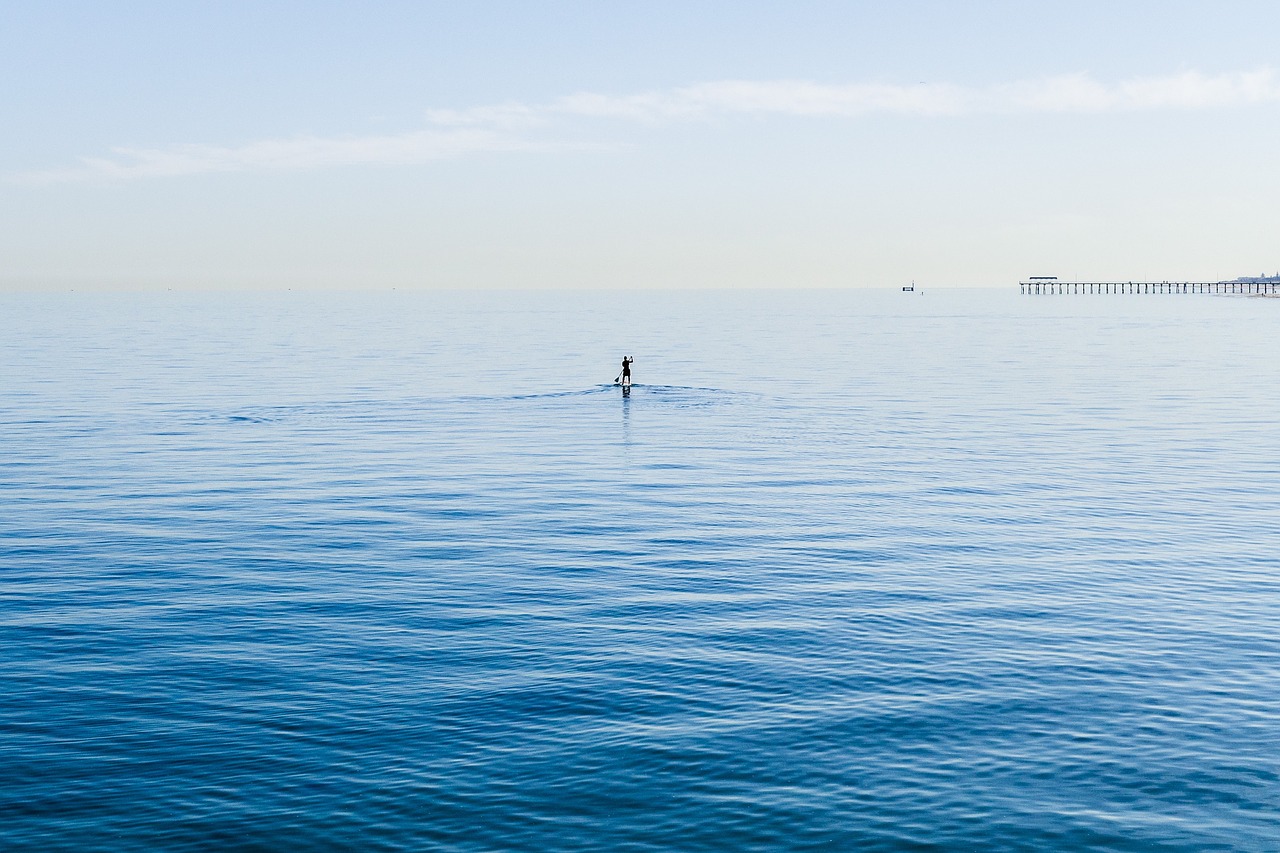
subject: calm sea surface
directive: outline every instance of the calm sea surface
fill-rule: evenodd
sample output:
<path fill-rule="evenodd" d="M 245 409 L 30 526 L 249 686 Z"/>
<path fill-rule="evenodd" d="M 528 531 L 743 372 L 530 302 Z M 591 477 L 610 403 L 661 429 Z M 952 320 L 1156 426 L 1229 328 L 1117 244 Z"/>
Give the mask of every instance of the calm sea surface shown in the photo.
<path fill-rule="evenodd" d="M 0 848 L 7 850 L 1080 850 L 1280 850 L 1280 300 L 1191 295 L 1036 297 L 1012 291 L 645 293 L 0 295 Z M 623 354 L 634 354 L 636 386 L 628 399 L 611 385 Z"/>

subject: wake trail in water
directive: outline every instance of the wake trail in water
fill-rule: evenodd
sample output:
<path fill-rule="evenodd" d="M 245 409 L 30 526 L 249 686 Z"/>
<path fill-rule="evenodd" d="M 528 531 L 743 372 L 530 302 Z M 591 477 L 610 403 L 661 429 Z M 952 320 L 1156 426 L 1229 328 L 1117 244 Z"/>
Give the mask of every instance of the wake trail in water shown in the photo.
<path fill-rule="evenodd" d="M 490 395 L 465 395 L 442 397 L 324 401 L 282 405 L 240 407 L 228 412 L 207 413 L 200 419 L 242 425 L 313 421 L 416 418 L 425 412 L 445 410 L 456 411 L 476 407 L 506 404 L 601 399 L 617 393 L 622 386 L 609 383 L 584 389 L 518 394 Z M 628 400 L 687 407 L 719 405 L 757 395 L 715 388 L 688 386 L 633 384 L 628 395 Z"/>

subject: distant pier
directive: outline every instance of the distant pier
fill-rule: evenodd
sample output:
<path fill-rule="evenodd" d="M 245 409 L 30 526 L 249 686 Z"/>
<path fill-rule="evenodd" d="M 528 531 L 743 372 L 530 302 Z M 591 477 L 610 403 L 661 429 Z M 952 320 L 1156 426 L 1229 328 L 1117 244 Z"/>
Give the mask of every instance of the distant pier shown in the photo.
<path fill-rule="evenodd" d="M 1280 295 L 1280 279 L 1257 280 L 1158 282 L 1097 282 L 1065 281 L 1049 278 L 1033 278 L 1019 283 L 1023 294 L 1155 294 L 1194 293 Z"/>

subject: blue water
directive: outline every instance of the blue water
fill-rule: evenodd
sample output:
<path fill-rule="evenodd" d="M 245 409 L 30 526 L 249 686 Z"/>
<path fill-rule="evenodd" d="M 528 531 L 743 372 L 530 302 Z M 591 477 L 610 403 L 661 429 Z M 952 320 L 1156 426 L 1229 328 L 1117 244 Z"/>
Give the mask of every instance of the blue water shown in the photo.
<path fill-rule="evenodd" d="M 1280 300 L 1185 295 L 1028 297 L 1009 290 L 923 292 L 628 294 L 69 294 L 0 296 L 0 849 L 40 850 L 1277 850 L 1280 841 Z M 634 354 L 636 387 L 627 399 L 611 383 L 623 354 Z"/>

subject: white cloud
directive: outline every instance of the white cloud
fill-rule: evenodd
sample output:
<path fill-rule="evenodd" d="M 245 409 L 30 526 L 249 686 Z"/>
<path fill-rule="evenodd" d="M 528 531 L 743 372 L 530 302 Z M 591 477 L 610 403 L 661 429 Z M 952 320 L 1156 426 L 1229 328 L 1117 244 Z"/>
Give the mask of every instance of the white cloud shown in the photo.
<path fill-rule="evenodd" d="M 432 129 L 392 135 L 335 138 L 307 137 L 262 140 L 241 146 L 222 146 L 191 144 L 164 149 L 116 148 L 110 157 L 87 157 L 80 160 L 79 165 L 60 170 L 29 173 L 22 177 L 31 182 L 57 182 L 93 179 L 115 180 L 225 172 L 303 170 L 337 166 L 370 165 L 394 166 L 418 164 L 477 152 L 529 149 L 537 146 L 490 129 L 466 128 L 445 130 Z"/>
<path fill-rule="evenodd" d="M 561 98 L 538 112 L 655 122 L 736 114 L 848 117 L 876 114 L 947 116 L 978 113 L 1101 112 L 1164 109 L 1204 109 L 1280 101 L 1280 78 L 1269 67 L 1254 71 L 1210 76 L 1192 71 L 1169 76 L 1137 78 L 1108 85 L 1082 73 L 982 88 L 930 83 L 910 85 L 872 84 L 821 84 L 805 81 L 719 81 L 659 92 L 619 96 L 584 93 Z"/>
<path fill-rule="evenodd" d="M 1211 76 L 1192 71 L 1166 76 L 1137 78 L 1110 85 L 1099 82 L 1084 74 L 1062 76 L 998 87 L 990 92 L 989 108 L 1002 111 L 1075 112 L 1105 112 L 1171 109 L 1211 109 L 1280 101 L 1280 79 L 1271 68 Z"/>
<path fill-rule="evenodd" d="M 238 146 L 192 144 L 156 149 L 117 148 L 110 156 L 83 158 L 72 168 L 19 175 L 14 179 L 29 182 L 116 180 L 222 172 L 299 170 L 366 165 L 412 165 L 479 152 L 583 148 L 587 145 L 537 139 L 538 132 L 551 131 L 570 120 L 659 124 L 742 115 L 793 117 L 857 117 L 877 114 L 934 117 L 989 113 L 1094 113 L 1171 109 L 1194 110 L 1280 102 L 1280 79 L 1271 68 L 1262 69 L 1209 76 L 1195 71 L 1105 83 L 1083 73 L 984 87 L 965 87 L 946 83 L 892 84 L 872 83 L 824 84 L 807 81 L 715 81 L 666 90 L 620 95 L 585 92 L 564 96 L 546 104 L 503 103 L 460 110 L 432 110 L 426 114 L 427 128 L 394 135 L 269 139 Z"/>
<path fill-rule="evenodd" d="M 854 116 L 877 112 L 919 115 L 940 115 L 955 114 L 963 109 L 965 91 L 954 86 L 925 84 L 909 86 L 876 84 L 826 85 L 803 81 L 719 81 L 679 88 L 668 92 L 654 92 L 620 97 L 586 93 L 561 98 L 548 108 L 552 112 L 583 116 L 618 118 L 651 122 L 737 113 L 773 114 L 799 116 Z"/>

